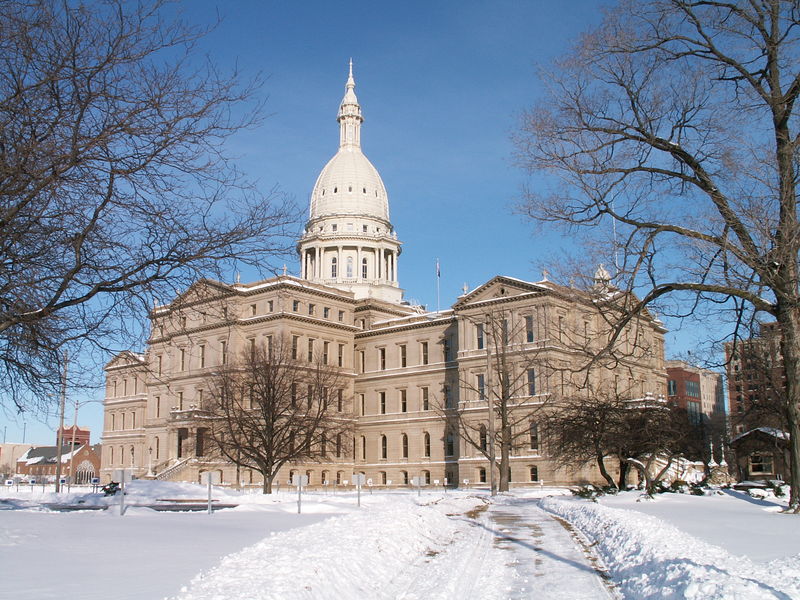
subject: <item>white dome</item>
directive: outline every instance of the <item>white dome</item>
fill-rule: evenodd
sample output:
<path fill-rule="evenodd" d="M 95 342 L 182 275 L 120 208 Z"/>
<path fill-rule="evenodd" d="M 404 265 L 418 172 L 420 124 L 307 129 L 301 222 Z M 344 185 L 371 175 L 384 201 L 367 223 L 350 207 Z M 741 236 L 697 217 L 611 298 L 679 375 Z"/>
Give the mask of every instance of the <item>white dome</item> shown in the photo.
<path fill-rule="evenodd" d="M 325 166 L 318 177 L 312 192 L 310 206 L 310 219 L 339 215 L 355 215 L 374 218 L 389 222 L 388 200 L 385 188 L 379 173 L 359 148 L 350 146 L 341 148 Z"/>

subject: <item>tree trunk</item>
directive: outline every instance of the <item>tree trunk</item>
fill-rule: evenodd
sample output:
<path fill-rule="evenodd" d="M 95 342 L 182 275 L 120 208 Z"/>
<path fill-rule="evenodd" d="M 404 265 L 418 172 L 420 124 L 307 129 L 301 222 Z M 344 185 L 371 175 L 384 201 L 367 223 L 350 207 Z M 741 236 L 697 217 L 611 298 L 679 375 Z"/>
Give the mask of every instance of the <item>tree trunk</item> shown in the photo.
<path fill-rule="evenodd" d="M 617 486 L 619 490 L 626 490 L 628 485 L 628 476 L 630 468 L 629 464 L 626 460 L 619 456 L 619 475 L 618 482 Z"/>
<path fill-rule="evenodd" d="M 788 511 L 800 513 L 800 412 L 797 407 L 800 400 L 800 322 L 797 311 L 791 307 L 786 307 L 779 302 L 777 318 L 781 332 L 780 344 L 786 378 L 785 412 L 789 431 L 790 481 L 790 495 Z"/>
<path fill-rule="evenodd" d="M 272 486 L 274 475 L 269 473 L 268 471 L 262 471 L 263 484 L 262 491 L 263 494 L 272 494 Z"/>
<path fill-rule="evenodd" d="M 509 492 L 509 480 L 510 452 L 512 443 L 511 434 L 509 426 L 505 424 L 506 419 L 503 418 L 504 423 L 501 433 L 501 458 L 500 463 L 499 492 Z"/>
<path fill-rule="evenodd" d="M 597 464 L 601 474 L 604 478 L 609 486 L 615 488 L 617 487 L 613 479 L 608 472 L 605 466 L 604 460 L 605 456 L 601 453 L 597 453 L 596 458 Z"/>

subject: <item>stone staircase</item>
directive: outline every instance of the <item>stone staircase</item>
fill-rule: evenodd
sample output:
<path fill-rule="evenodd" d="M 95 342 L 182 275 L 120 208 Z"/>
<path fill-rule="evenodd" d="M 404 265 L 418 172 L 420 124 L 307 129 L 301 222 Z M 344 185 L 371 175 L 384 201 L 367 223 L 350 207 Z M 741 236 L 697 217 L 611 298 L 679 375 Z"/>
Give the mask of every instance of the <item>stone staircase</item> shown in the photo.
<path fill-rule="evenodd" d="M 176 462 L 171 466 L 156 474 L 154 479 L 161 481 L 167 481 L 175 478 L 195 460 L 192 458 L 185 458 Z"/>

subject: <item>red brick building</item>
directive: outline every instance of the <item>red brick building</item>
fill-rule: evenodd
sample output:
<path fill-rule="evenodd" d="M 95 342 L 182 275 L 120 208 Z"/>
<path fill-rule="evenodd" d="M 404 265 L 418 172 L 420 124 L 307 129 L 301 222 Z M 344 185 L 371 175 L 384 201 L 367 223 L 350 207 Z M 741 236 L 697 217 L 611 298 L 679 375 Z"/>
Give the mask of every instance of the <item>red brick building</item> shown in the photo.
<path fill-rule="evenodd" d="M 63 429 L 63 445 L 72 445 L 73 441 L 73 430 L 74 432 L 74 445 L 77 447 L 90 444 L 90 429 L 82 429 L 76 426 L 71 426 Z"/>
<path fill-rule="evenodd" d="M 71 481 L 77 484 L 90 483 L 91 479 L 99 476 L 101 461 L 101 448 L 99 444 L 93 446 L 85 444 L 74 451 L 67 445 L 62 448 L 61 464 L 61 474 L 65 477 L 70 477 L 70 467 L 74 468 L 75 476 Z M 58 460 L 57 446 L 42 446 L 31 448 L 16 461 L 16 474 L 28 479 L 35 478 L 41 480 L 54 481 L 57 472 Z"/>

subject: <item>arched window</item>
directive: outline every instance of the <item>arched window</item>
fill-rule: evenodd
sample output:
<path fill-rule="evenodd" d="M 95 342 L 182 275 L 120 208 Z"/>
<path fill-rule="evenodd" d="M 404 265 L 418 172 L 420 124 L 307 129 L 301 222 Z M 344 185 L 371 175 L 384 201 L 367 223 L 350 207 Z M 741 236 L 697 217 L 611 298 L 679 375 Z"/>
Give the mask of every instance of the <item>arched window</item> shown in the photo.
<path fill-rule="evenodd" d="M 326 486 L 329 482 L 328 477 L 328 472 L 326 471 L 322 471 L 321 476 L 321 483 Z"/>
<path fill-rule="evenodd" d="M 480 449 L 484 452 L 488 452 L 488 441 L 487 430 L 485 425 L 481 425 L 479 433 L 479 439 Z"/>
<path fill-rule="evenodd" d="M 404 458 L 408 458 L 408 438 L 407 434 L 403 434 L 402 437 L 402 457 Z"/>
<path fill-rule="evenodd" d="M 538 467 L 536 466 L 531 466 L 530 469 L 530 481 L 533 482 L 538 482 L 539 480 Z"/>
<path fill-rule="evenodd" d="M 361 277 L 362 275 L 362 279 L 367 279 L 368 275 L 368 262 L 367 258 L 362 258 L 362 263 L 361 268 L 362 272 Z"/>
<path fill-rule="evenodd" d="M 429 485 L 431 481 L 431 477 L 430 472 L 431 471 L 423 470 L 422 475 L 424 479 L 424 484 Z"/>
<path fill-rule="evenodd" d="M 430 434 L 426 431 L 423 436 L 423 457 L 430 457 Z"/>
<path fill-rule="evenodd" d="M 382 459 L 386 459 L 388 454 L 387 442 L 387 438 L 385 435 L 381 435 L 381 457 Z"/>
<path fill-rule="evenodd" d="M 346 277 L 349 278 L 353 278 L 353 258 L 354 257 L 351 256 L 347 257 L 346 268 Z"/>
<path fill-rule="evenodd" d="M 331 276 L 332 278 L 336 278 L 338 273 L 337 266 L 337 259 L 336 257 L 332 257 L 331 262 Z"/>

